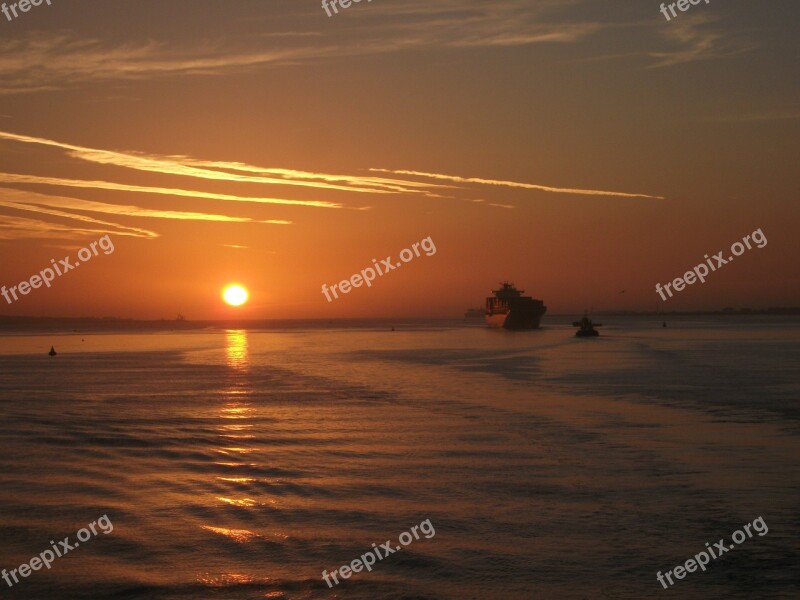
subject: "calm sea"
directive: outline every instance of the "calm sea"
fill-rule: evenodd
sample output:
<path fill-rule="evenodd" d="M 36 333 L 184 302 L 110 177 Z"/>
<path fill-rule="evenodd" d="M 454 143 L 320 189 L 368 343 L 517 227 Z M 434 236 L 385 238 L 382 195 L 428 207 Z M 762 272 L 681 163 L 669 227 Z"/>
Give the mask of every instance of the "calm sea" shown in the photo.
<path fill-rule="evenodd" d="M 15 568 L 106 514 L 114 530 L 91 537 L 51 565 L 0 585 L 2 597 L 25 599 L 421 599 L 702 598 L 798 598 L 800 582 L 800 320 L 793 318 L 673 318 L 666 329 L 650 318 L 604 318 L 600 339 L 577 339 L 567 319 L 551 318 L 540 331 L 512 333 L 459 323 L 382 324 L 278 330 L 213 330 L 173 333 L 124 332 L 0 335 L 0 474 L 0 568 Z M 760 516 L 770 528 L 664 591 L 656 578 Z M 321 574 L 338 568 L 428 519 L 435 530 L 330 589 Z M 52 344 L 60 354 L 46 356 Z"/>

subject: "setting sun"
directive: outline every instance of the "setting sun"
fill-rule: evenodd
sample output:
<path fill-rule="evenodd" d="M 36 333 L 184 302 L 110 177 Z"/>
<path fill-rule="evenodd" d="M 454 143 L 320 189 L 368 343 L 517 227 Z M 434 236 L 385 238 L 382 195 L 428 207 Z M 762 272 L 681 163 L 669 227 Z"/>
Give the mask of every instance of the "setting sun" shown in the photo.
<path fill-rule="evenodd" d="M 247 302 L 249 294 L 244 287 L 237 285 L 230 285 L 223 290 L 222 296 L 226 303 L 233 306 L 240 306 L 246 302 Z"/>

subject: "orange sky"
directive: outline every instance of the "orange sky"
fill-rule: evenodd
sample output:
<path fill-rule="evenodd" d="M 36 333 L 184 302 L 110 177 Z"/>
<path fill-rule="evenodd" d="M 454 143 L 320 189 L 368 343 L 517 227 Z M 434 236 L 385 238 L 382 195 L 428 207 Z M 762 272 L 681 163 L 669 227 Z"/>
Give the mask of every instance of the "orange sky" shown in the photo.
<path fill-rule="evenodd" d="M 513 281 L 558 313 L 611 309 L 654 310 L 656 283 L 666 283 L 760 227 L 769 241 L 764 249 L 755 248 L 663 304 L 666 310 L 800 305 L 798 261 L 798 100 L 795 26 L 800 8 L 788 0 L 702 4 L 666 23 L 656 3 L 559 1 L 379 1 L 354 5 L 329 19 L 317 1 L 220 3 L 204 0 L 86 2 L 37 7 L 10 22 L 0 15 L 0 285 L 11 287 L 108 233 L 116 251 L 98 257 L 10 304 L 0 298 L 0 315 L 226 318 L 284 318 L 460 315 L 505 278 Z M 329 304 L 320 288 L 339 281 L 430 236 L 438 249 Z M 221 303 L 220 290 L 232 281 L 248 287 L 251 301 L 236 310 Z"/>

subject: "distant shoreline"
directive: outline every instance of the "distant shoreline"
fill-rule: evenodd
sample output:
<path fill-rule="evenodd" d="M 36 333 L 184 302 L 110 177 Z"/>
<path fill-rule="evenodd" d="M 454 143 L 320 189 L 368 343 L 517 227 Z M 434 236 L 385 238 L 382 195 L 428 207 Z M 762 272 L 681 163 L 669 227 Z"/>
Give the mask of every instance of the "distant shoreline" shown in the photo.
<path fill-rule="evenodd" d="M 746 308 L 738 309 L 726 308 L 721 310 L 709 311 L 661 311 L 657 312 L 653 311 L 646 312 L 630 311 L 599 311 L 592 314 L 614 316 L 724 316 L 748 316 L 752 315 L 771 316 L 795 316 L 800 315 L 800 307 L 773 307 L 765 309 L 754 309 Z"/>
<path fill-rule="evenodd" d="M 394 318 L 390 317 L 365 318 L 305 319 L 200 320 L 176 319 L 143 320 L 109 317 L 98 318 L 82 317 L 58 317 L 0 316 L 0 332 L 26 331 L 37 330 L 47 331 L 60 330 L 73 332 L 134 330 L 171 331 L 200 330 L 204 329 L 215 330 L 250 328 L 290 328 L 317 327 L 321 325 L 372 326 L 383 324 L 390 326 L 414 325 L 435 323 L 482 323 L 482 319 L 468 319 L 461 317 Z M 596 316 L 619 317 L 645 317 L 663 319 L 687 316 L 723 316 L 736 317 L 759 316 L 800 316 L 800 307 L 777 307 L 765 309 L 726 309 L 714 311 L 680 311 L 658 312 L 614 311 L 597 311 L 590 314 Z M 549 314 L 545 317 L 573 317 L 582 313 Z"/>

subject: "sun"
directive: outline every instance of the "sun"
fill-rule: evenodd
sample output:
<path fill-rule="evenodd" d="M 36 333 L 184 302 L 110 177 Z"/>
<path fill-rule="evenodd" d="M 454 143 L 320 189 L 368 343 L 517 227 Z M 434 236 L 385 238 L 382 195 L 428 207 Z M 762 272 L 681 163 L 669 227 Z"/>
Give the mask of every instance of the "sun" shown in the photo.
<path fill-rule="evenodd" d="M 222 295 L 223 298 L 226 303 L 232 306 L 240 306 L 246 302 L 247 302 L 249 295 L 246 289 L 239 285 L 230 285 L 223 290 Z"/>

